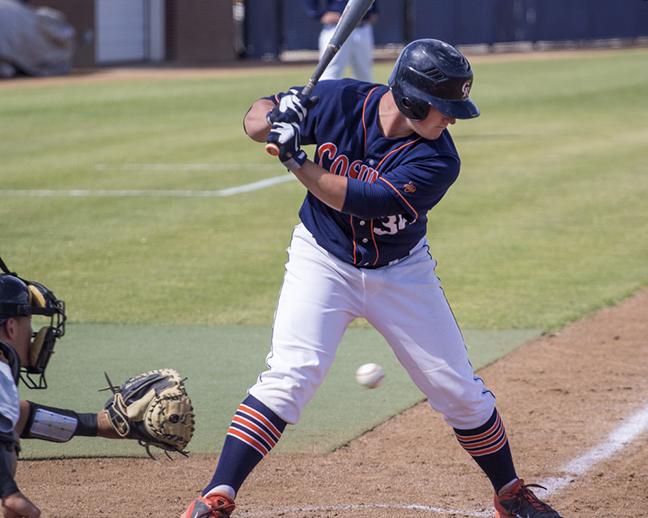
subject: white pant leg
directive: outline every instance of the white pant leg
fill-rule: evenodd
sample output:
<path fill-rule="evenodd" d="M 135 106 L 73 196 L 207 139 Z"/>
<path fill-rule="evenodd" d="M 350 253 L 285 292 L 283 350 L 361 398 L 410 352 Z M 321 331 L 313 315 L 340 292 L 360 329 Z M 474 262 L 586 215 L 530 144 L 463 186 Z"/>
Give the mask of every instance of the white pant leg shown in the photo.
<path fill-rule="evenodd" d="M 323 73 L 320 79 L 322 80 L 333 79 L 339 79 L 344 77 L 345 69 L 349 63 L 350 55 L 350 49 L 348 40 L 340 49 Z M 320 57 L 323 55 L 335 31 L 335 25 L 326 25 L 321 30 L 319 38 L 319 47 Z"/>
<path fill-rule="evenodd" d="M 352 33 L 349 39 L 350 46 L 349 49 L 350 64 L 352 68 L 354 77 L 360 81 L 373 82 L 373 54 L 374 42 L 373 29 L 372 25 L 368 23 L 355 29 Z"/>
<path fill-rule="evenodd" d="M 311 399 L 323 381 L 331 366 L 344 331 L 360 310 L 362 288 L 359 274 L 356 269 L 333 258 L 316 244 L 311 234 L 301 224 L 295 229 L 289 250 L 289 258 L 274 321 L 271 351 L 266 359 L 268 370 L 260 375 L 256 384 L 248 392 L 262 402 L 286 422 L 293 424 L 299 420 L 302 410 Z"/>
<path fill-rule="evenodd" d="M 444 294 L 434 269 L 436 264 L 424 248 L 397 264 L 385 269 L 367 270 L 367 319 L 387 340 L 401 363 L 417 386 L 425 395 L 433 408 L 443 414 L 447 422 L 455 428 L 468 429 L 480 426 L 491 416 L 494 409 L 495 397 L 475 374 L 469 360 L 462 335 Z"/>

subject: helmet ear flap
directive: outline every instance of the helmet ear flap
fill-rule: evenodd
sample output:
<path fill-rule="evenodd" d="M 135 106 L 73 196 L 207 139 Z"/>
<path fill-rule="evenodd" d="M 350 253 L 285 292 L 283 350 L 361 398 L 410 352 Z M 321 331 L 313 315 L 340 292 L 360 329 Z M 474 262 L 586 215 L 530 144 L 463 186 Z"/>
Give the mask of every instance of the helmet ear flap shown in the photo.
<path fill-rule="evenodd" d="M 53 352 L 56 339 L 54 327 L 46 326 L 40 329 L 34 336 L 29 348 L 29 361 L 30 365 L 23 368 L 23 372 L 21 378 L 28 388 L 35 389 L 40 389 L 47 388 L 47 382 L 45 378 L 45 371 Z M 38 380 L 34 380 L 30 375 L 39 375 Z"/>
<path fill-rule="evenodd" d="M 429 112 L 429 104 L 422 100 L 412 99 L 410 96 L 402 95 L 398 97 L 396 102 L 399 109 L 407 118 L 418 121 L 424 120 L 427 116 Z"/>
<path fill-rule="evenodd" d="M 47 342 L 50 337 L 48 337 L 48 334 L 51 334 L 51 327 L 46 326 L 41 328 L 35 335 L 29 349 L 29 355 L 30 365 L 33 366 L 32 368 L 40 370 L 39 365 L 39 360 Z"/>
<path fill-rule="evenodd" d="M 429 104 L 423 99 L 418 99 L 412 96 L 411 87 L 406 79 L 407 69 L 403 68 L 400 58 L 394 68 L 390 77 L 389 82 L 390 89 L 393 95 L 395 103 L 402 114 L 409 119 L 416 120 L 422 120 L 426 118 L 429 110 Z"/>

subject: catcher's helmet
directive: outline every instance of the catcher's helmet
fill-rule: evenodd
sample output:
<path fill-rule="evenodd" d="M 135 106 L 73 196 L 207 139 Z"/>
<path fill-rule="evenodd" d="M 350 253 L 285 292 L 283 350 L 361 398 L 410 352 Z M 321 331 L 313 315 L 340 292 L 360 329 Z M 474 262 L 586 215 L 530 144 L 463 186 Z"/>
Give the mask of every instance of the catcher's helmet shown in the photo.
<path fill-rule="evenodd" d="M 433 106 L 445 115 L 460 119 L 476 118 L 480 113 L 478 107 L 469 97 L 473 79 L 473 74 L 469 63 L 462 53 L 447 43 L 434 39 L 421 39 L 408 44 L 400 54 L 388 82 L 399 110 L 408 118 L 416 120 L 424 120 L 429 112 L 429 107 Z"/>
<path fill-rule="evenodd" d="M 29 290 L 26 284 L 18 278 L 12 275 L 0 274 L 0 324 L 11 317 L 24 316 L 28 316 L 32 314 L 31 299 Z"/>
<path fill-rule="evenodd" d="M 10 318 L 40 315 L 48 319 L 47 325 L 42 326 L 38 331 L 34 333 L 28 350 L 29 360 L 29 365 L 22 365 L 21 378 L 29 388 L 47 388 L 47 383 L 45 377 L 45 371 L 54 349 L 55 342 L 65 334 L 65 325 L 66 317 L 64 301 L 58 299 L 53 292 L 40 283 L 24 279 L 9 270 L 0 257 L 0 268 L 4 273 L 0 273 L 0 325 Z M 33 379 L 31 375 L 38 375 L 38 380 Z"/>

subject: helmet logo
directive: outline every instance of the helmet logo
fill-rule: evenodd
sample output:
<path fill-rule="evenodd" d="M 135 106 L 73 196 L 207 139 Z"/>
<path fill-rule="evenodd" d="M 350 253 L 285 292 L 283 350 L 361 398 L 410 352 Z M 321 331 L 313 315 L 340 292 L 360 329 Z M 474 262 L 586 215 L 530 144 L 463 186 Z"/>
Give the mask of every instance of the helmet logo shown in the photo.
<path fill-rule="evenodd" d="M 471 88 L 472 84 L 472 80 L 467 80 L 463 85 L 461 89 L 462 95 L 464 99 L 468 98 Z"/>

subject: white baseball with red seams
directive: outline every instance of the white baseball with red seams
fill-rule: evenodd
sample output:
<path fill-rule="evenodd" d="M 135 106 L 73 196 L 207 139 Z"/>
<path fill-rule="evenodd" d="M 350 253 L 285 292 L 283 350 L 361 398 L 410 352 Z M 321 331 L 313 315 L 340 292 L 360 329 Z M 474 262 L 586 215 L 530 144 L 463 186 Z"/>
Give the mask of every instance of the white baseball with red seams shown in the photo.
<path fill-rule="evenodd" d="M 356 381 L 361 385 L 367 388 L 372 389 L 380 385 L 385 375 L 384 369 L 379 365 L 375 363 L 366 363 L 359 367 L 356 372 Z"/>

